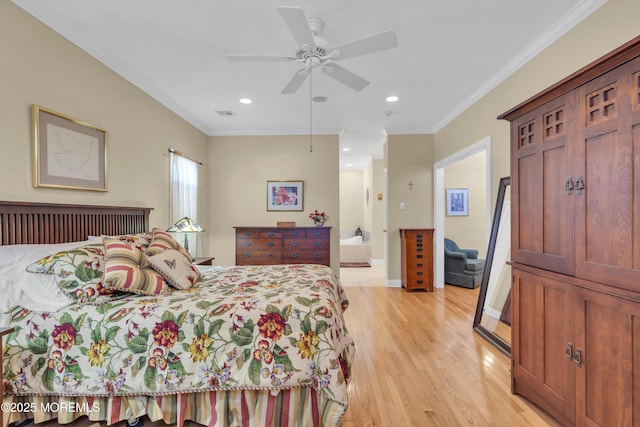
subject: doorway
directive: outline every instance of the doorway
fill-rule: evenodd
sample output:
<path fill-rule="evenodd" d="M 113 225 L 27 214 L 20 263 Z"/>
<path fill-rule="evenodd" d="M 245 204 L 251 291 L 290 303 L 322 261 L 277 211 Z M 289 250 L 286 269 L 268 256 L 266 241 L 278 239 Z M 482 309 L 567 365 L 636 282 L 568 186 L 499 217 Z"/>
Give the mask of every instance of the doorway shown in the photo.
<path fill-rule="evenodd" d="M 494 199 L 491 193 L 491 137 L 488 136 L 449 156 L 442 160 L 435 163 L 434 168 L 434 214 L 433 212 L 435 231 L 434 243 L 435 261 L 435 267 L 434 288 L 444 288 L 444 238 L 446 233 L 445 224 L 446 207 L 445 192 L 445 168 L 484 151 L 485 153 L 485 172 L 486 178 L 485 182 L 486 200 L 490 201 Z M 491 214 L 491 202 L 486 202 L 486 232 L 487 242 L 490 228 Z"/>

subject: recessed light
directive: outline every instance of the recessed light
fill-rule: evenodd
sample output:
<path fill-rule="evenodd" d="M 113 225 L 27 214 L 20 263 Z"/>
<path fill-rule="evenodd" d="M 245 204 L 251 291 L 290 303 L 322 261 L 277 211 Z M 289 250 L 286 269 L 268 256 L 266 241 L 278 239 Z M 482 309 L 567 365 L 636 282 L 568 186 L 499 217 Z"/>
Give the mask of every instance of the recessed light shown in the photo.
<path fill-rule="evenodd" d="M 343 153 L 344 152 L 346 152 L 350 151 L 350 148 L 344 147 L 346 148 L 342 148 Z"/>
<path fill-rule="evenodd" d="M 252 102 L 252 100 L 248 98 L 241 98 L 240 101 L 240 103 L 247 104 L 251 104 Z"/>
<path fill-rule="evenodd" d="M 354 166 L 350 163 L 347 163 L 346 166 L 349 167 Z"/>
<path fill-rule="evenodd" d="M 386 99 L 387 102 L 395 102 L 399 100 L 398 96 L 388 96 Z"/>

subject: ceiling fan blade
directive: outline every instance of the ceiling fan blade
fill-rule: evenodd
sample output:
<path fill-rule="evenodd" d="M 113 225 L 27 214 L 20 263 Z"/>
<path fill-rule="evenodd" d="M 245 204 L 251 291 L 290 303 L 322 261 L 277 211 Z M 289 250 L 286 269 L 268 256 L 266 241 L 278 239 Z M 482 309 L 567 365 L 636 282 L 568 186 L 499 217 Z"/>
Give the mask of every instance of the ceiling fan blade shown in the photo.
<path fill-rule="evenodd" d="M 357 91 L 364 89 L 370 82 L 360 77 L 348 70 L 334 63 L 326 63 L 322 68 L 323 73 L 333 78 L 351 88 Z"/>
<path fill-rule="evenodd" d="M 295 7 L 278 6 L 277 9 L 288 28 L 299 46 L 307 45 L 314 48 L 316 46 L 314 38 L 308 23 L 307 17 L 302 9 Z"/>
<path fill-rule="evenodd" d="M 336 50 L 341 53 L 337 59 L 344 59 L 376 52 L 396 47 L 399 45 L 394 30 L 389 30 L 384 32 L 369 36 L 328 49 L 329 52 Z"/>
<path fill-rule="evenodd" d="M 309 73 L 305 67 L 296 72 L 286 86 L 282 89 L 281 94 L 294 94 L 306 79 Z"/>
<path fill-rule="evenodd" d="M 232 62 L 290 62 L 301 61 L 297 58 L 291 57 L 277 56 L 255 55 L 226 55 L 227 59 Z"/>

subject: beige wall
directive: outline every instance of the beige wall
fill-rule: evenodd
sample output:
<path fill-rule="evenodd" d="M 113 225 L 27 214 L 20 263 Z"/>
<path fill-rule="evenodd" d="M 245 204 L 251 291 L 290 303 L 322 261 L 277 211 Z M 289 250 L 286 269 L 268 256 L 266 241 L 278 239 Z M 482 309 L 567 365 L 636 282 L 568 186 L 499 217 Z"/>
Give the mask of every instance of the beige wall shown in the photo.
<path fill-rule="evenodd" d="M 2 53 L 0 107 L 0 145 L 2 152 L 0 159 L 0 200 L 50 202 L 103 205 L 142 206 L 154 208 L 151 214 L 151 226 L 166 228 L 169 224 L 168 211 L 169 163 L 167 149 L 173 147 L 205 162 L 207 155 L 207 139 L 205 135 L 97 61 L 8 1 L 0 1 L 0 49 Z M 107 130 L 108 192 L 99 192 L 32 187 L 31 168 L 32 155 L 31 104 L 37 104 Z M 208 228 L 206 211 L 208 194 L 204 185 L 200 195 L 200 221 L 203 228 Z M 200 169 L 201 183 L 206 183 L 208 164 Z"/>
<path fill-rule="evenodd" d="M 435 160 L 438 161 L 489 135 L 492 139 L 491 179 L 492 185 L 491 194 L 497 194 L 500 177 L 510 176 L 509 143 L 509 123 L 497 120 L 497 116 L 588 64 L 640 34 L 638 19 L 640 15 L 640 0 L 609 0 L 607 3 L 526 64 L 519 70 L 469 108 L 435 135 Z M 492 207 L 496 200 L 491 200 Z"/>
<path fill-rule="evenodd" d="M 340 171 L 340 222 L 339 231 L 346 237 L 352 236 L 357 227 L 365 229 L 365 192 L 364 173 L 361 169 L 354 171 Z"/>
<path fill-rule="evenodd" d="M 329 216 L 326 226 L 332 226 L 331 237 L 331 262 L 333 270 L 339 273 L 339 226 L 340 222 L 339 187 L 339 155 L 337 134 L 313 137 L 314 153 L 308 151 L 308 136 L 222 136 L 210 137 L 208 163 L 210 168 L 208 186 L 210 199 L 209 208 L 209 220 L 211 227 L 206 231 L 210 236 L 209 254 L 215 257 L 215 265 L 235 265 L 235 226 L 275 226 L 278 221 L 294 221 L 300 226 L 313 225 L 307 214 L 315 209 L 326 212 Z M 304 181 L 303 212 L 279 212 L 267 211 L 267 180 L 286 181 Z"/>
<path fill-rule="evenodd" d="M 384 241 L 385 237 L 384 226 L 384 203 L 386 203 L 386 197 L 384 194 L 384 174 L 385 162 L 381 159 L 373 159 L 369 166 L 371 170 L 370 203 L 369 206 L 371 213 L 371 222 L 367 227 L 371 234 L 371 256 L 374 261 L 384 259 Z M 382 195 L 382 198 L 378 199 L 378 195 Z"/>
<path fill-rule="evenodd" d="M 444 179 L 445 189 L 456 188 L 466 188 L 468 192 L 468 199 L 469 203 L 468 216 L 445 216 L 445 236 L 453 240 L 462 248 L 479 250 L 479 258 L 485 258 L 488 244 L 488 231 L 489 227 L 487 215 L 488 201 L 486 186 L 487 181 L 486 160 L 486 151 L 482 151 L 444 168 Z"/>
<path fill-rule="evenodd" d="M 434 223 L 433 216 L 433 165 L 434 135 L 388 135 L 385 151 L 388 184 L 387 207 L 388 223 L 387 234 L 388 244 L 387 271 L 387 278 L 391 285 L 397 284 L 401 278 L 401 265 L 399 228 L 432 228 Z M 400 209 L 400 202 L 405 203 L 405 209 Z M 413 188 L 408 187 L 409 182 L 413 182 Z"/>

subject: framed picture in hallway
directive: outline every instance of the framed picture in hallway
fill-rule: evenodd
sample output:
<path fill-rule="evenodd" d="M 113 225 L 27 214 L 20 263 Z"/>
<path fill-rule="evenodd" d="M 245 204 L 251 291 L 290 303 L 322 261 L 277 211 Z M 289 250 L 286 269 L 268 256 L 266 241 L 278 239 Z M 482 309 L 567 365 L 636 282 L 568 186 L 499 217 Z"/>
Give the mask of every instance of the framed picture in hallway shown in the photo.
<path fill-rule="evenodd" d="M 446 196 L 447 216 L 468 216 L 468 189 L 464 188 L 458 188 L 456 189 L 446 189 Z"/>

